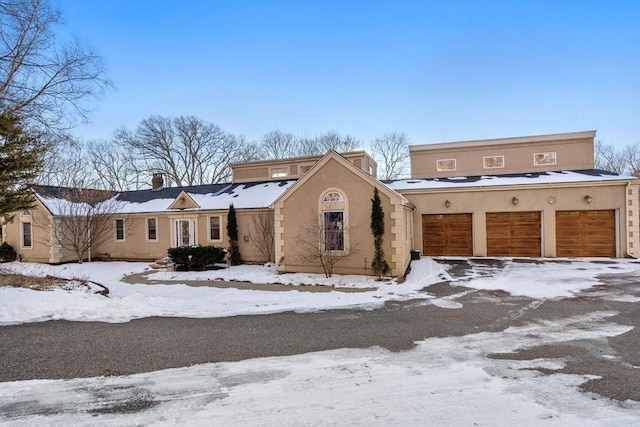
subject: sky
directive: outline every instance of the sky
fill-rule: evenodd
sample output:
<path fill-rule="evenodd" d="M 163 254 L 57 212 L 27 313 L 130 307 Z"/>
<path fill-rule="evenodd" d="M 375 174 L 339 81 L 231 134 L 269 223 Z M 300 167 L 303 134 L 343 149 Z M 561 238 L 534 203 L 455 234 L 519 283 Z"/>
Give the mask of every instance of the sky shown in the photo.
<path fill-rule="evenodd" d="M 598 130 L 596 140 L 619 146 L 640 144 L 640 2 L 634 0 L 568 1 L 497 0 L 405 1 L 280 1 L 61 0 L 59 4 L 68 30 L 84 39 L 103 57 L 116 88 L 94 103 L 90 123 L 75 130 L 76 135 L 84 139 L 108 139 L 122 125 L 132 130 L 142 120 L 152 115 L 172 116 L 193 115 L 217 124 L 224 130 L 257 142 L 266 133 L 276 129 L 302 136 L 313 136 L 332 130 L 357 137 L 365 149 L 371 140 L 388 132 L 404 132 L 413 144 L 511 137 L 591 130 Z"/>

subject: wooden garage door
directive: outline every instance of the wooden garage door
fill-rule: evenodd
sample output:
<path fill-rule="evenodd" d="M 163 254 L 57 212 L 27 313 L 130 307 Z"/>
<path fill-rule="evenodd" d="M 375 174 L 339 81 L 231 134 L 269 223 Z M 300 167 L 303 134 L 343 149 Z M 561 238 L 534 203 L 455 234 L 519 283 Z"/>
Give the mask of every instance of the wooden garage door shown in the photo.
<path fill-rule="evenodd" d="M 558 257 L 616 257 L 616 249 L 615 210 L 590 210 L 588 211 L 556 211 L 556 252 Z"/>
<path fill-rule="evenodd" d="M 472 215 L 470 214 L 431 214 L 422 216 L 423 254 L 429 256 L 473 256 Z"/>
<path fill-rule="evenodd" d="M 486 214 L 487 246 L 487 256 L 531 256 L 536 257 L 541 256 L 541 212 L 495 212 Z"/>

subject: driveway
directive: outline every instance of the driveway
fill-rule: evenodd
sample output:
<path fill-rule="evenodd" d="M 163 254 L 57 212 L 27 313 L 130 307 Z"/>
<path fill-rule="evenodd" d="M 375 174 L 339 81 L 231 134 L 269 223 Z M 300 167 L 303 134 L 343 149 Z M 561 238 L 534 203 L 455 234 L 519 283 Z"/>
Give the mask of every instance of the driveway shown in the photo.
<path fill-rule="evenodd" d="M 86 377 L 129 374 L 210 362 L 235 361 L 267 356 L 284 356 L 331 349 L 381 347 L 397 352 L 413 348 L 416 342 L 432 337 L 460 336 L 482 332 L 498 332 L 510 327 L 543 322 L 553 322 L 567 317 L 599 312 L 612 312 L 611 321 L 632 327 L 628 332 L 608 339 L 586 339 L 536 346 L 508 354 L 492 354 L 493 358 L 527 360 L 546 358 L 567 360 L 560 372 L 598 376 L 581 385 L 583 389 L 614 399 L 640 401 L 640 333 L 637 327 L 640 320 L 640 285 L 638 277 L 613 274 L 600 276 L 600 284 L 572 297 L 544 300 L 512 296 L 503 291 L 475 290 L 464 286 L 471 272 L 489 277 L 501 274 L 501 261 L 482 259 L 441 260 L 456 281 L 437 283 L 424 289 L 425 296 L 435 294 L 440 302 L 449 301 L 450 305 L 434 305 L 427 299 L 387 303 L 382 309 L 371 311 L 338 310 L 306 314 L 288 313 L 208 319 L 164 318 L 147 318 L 120 324 L 84 322 L 53 321 L 0 328 L 0 347 L 2 354 L 0 381 Z"/>

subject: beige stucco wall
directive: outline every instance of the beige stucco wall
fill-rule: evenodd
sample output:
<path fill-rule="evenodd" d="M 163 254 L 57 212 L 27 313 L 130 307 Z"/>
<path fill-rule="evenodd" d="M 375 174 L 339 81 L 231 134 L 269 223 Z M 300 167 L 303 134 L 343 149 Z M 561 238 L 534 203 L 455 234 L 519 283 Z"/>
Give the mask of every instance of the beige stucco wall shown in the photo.
<path fill-rule="evenodd" d="M 339 192 L 345 199 L 344 204 L 327 205 L 327 210 L 344 210 L 346 248 L 348 253 L 334 268 L 334 274 L 365 274 L 365 258 L 368 258 L 367 272 L 371 275 L 370 264 L 374 251 L 374 243 L 370 228 L 371 202 L 375 184 L 333 157 L 327 161 L 319 171 L 296 185 L 293 191 L 288 192 L 275 206 L 276 248 L 276 258 L 285 257 L 284 263 L 279 266 L 279 272 L 291 272 L 296 271 L 322 273 L 323 270 L 318 260 L 304 260 L 303 256 L 309 252 L 305 248 L 308 244 L 320 246 L 319 237 L 312 232 L 305 231 L 311 229 L 318 233 L 321 227 L 319 219 L 323 208 L 322 197 L 329 191 Z M 392 268 L 391 275 L 398 276 L 403 274 L 409 261 L 410 238 L 406 233 L 405 212 L 401 198 L 379 186 L 382 205 L 385 216 L 385 230 L 384 249 L 387 261 Z"/>
<path fill-rule="evenodd" d="M 410 146 L 411 174 L 412 178 L 489 175 L 498 174 L 567 170 L 592 169 L 594 165 L 593 136 L 590 132 L 576 134 L 574 138 L 570 138 L 566 135 L 560 135 L 556 139 L 549 137 L 541 137 L 539 142 L 534 137 L 487 141 L 480 141 L 482 145 L 471 142 L 450 143 Z M 534 153 L 556 152 L 556 163 L 548 165 L 534 165 Z M 483 158 L 494 156 L 504 156 L 504 168 L 484 168 Z M 437 171 L 437 160 L 456 159 L 456 169 L 451 171 Z"/>
<path fill-rule="evenodd" d="M 5 227 L 5 239 L 7 243 L 11 245 L 24 262 L 58 263 L 63 262 L 72 261 L 76 259 L 75 254 L 61 248 L 53 242 L 52 236 L 51 217 L 48 211 L 37 201 L 35 207 L 29 211 L 28 215 L 23 212 L 13 212 L 13 220 L 8 222 Z M 32 238 L 32 247 L 24 247 L 22 239 L 22 224 L 26 222 L 31 222 Z"/>
<path fill-rule="evenodd" d="M 555 185 L 501 188 L 497 187 L 441 191 L 435 190 L 423 194 L 404 192 L 404 196 L 416 205 L 414 216 L 414 240 L 417 247 L 422 249 L 422 214 L 433 214 L 472 213 L 474 256 L 487 256 L 485 213 L 490 212 L 537 211 L 542 212 L 543 241 L 542 245 L 543 257 L 556 257 L 555 216 L 556 211 L 577 210 L 617 210 L 617 255 L 621 257 L 630 256 L 638 256 L 637 207 L 633 204 L 637 197 L 637 184 L 630 185 L 624 182 L 619 183 Z M 584 199 L 588 195 L 592 197 L 592 203 L 586 203 Z M 451 203 L 449 209 L 444 205 L 447 200 Z M 512 201 L 514 197 L 519 200 L 516 206 Z M 626 227 L 631 223 L 631 228 Z"/>
<path fill-rule="evenodd" d="M 101 245 L 92 256 L 104 259 L 153 260 L 166 256 L 168 248 L 176 246 L 175 221 L 179 219 L 189 219 L 194 221 L 195 245 L 212 245 L 226 248 L 228 244 L 227 229 L 227 210 L 221 211 L 208 211 L 186 210 L 182 212 L 170 212 L 159 214 L 150 214 L 122 215 L 117 218 L 125 218 L 125 241 L 115 241 L 115 228 L 112 239 Z M 252 209 L 248 210 L 236 210 L 239 236 L 239 246 L 243 261 L 251 263 L 257 262 L 261 263 L 266 261 L 253 242 L 257 237 L 253 217 L 267 214 L 272 221 L 272 211 L 263 209 Z M 221 240 L 211 240 L 209 233 L 209 220 L 210 216 L 221 216 Z M 147 236 L 146 222 L 148 218 L 157 218 L 157 241 L 148 241 Z"/>

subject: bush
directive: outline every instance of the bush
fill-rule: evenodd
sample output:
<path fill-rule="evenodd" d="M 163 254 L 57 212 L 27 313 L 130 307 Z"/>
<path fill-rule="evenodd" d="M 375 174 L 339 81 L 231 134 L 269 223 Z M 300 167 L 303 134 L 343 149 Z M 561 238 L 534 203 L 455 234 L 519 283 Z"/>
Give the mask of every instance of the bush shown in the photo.
<path fill-rule="evenodd" d="M 6 242 L 4 242 L 0 247 L 0 262 L 7 262 L 14 261 L 16 257 L 16 254 L 13 247 Z"/>
<path fill-rule="evenodd" d="M 213 246 L 187 246 L 183 247 L 168 248 L 168 254 L 177 266 L 190 270 L 198 269 L 205 270 L 207 266 L 224 261 L 225 251 L 223 248 Z"/>

